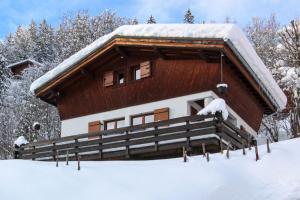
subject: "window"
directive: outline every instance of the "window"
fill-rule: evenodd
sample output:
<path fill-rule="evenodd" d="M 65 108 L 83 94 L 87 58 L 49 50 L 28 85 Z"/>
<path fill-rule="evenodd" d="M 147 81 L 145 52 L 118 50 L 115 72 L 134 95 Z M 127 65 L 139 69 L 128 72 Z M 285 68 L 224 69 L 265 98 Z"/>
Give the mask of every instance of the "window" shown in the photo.
<path fill-rule="evenodd" d="M 124 127 L 125 125 L 125 118 L 117 118 L 119 119 L 114 119 L 105 121 L 104 124 L 104 130 L 108 130 Z"/>
<path fill-rule="evenodd" d="M 133 80 L 140 80 L 141 78 L 141 71 L 140 66 L 134 66 L 133 69 Z"/>
<path fill-rule="evenodd" d="M 124 83 L 125 81 L 125 79 L 124 72 L 118 72 L 117 75 L 117 84 L 119 84 L 119 85 Z"/>
<path fill-rule="evenodd" d="M 112 86 L 113 84 L 114 77 L 113 75 L 113 71 L 107 71 L 109 72 L 105 72 L 103 78 L 103 84 L 105 87 Z"/>
<path fill-rule="evenodd" d="M 169 119 L 169 108 L 160 108 L 162 109 L 157 109 L 152 112 L 144 113 L 132 116 L 131 117 L 131 125 L 138 125 L 143 124 L 160 121 L 167 120 Z"/>
<path fill-rule="evenodd" d="M 148 112 L 150 113 L 144 113 L 132 116 L 131 117 L 131 125 L 138 125 L 148 123 L 154 122 L 154 113 L 152 112 Z"/>

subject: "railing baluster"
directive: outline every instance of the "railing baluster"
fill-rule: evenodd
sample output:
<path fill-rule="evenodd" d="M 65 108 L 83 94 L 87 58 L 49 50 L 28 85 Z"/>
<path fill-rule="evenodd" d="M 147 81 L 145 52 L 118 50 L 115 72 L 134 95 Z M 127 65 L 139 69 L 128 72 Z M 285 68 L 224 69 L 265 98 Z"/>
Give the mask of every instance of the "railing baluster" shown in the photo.
<path fill-rule="evenodd" d="M 130 154 L 129 145 L 126 145 L 126 153 L 125 151 L 126 155 L 126 158 L 129 159 L 130 158 Z M 126 134 L 126 142 L 129 142 L 129 133 L 127 129 Z"/>
<path fill-rule="evenodd" d="M 54 141 L 53 146 L 53 150 L 52 151 L 53 155 L 52 158 L 53 156 L 53 161 L 56 161 L 56 144 Z"/>
<path fill-rule="evenodd" d="M 36 147 L 34 145 L 32 149 L 33 149 L 32 157 L 33 155 L 32 160 L 35 160 L 35 156 L 36 152 L 35 153 Z"/>
<path fill-rule="evenodd" d="M 191 151 L 190 141 L 190 137 L 188 136 L 186 139 L 186 143 L 187 151 Z M 186 126 L 189 126 L 190 122 L 188 121 L 186 121 Z M 188 127 L 186 130 L 187 134 L 190 130 Z"/>
<path fill-rule="evenodd" d="M 155 141 L 155 151 L 158 151 L 159 149 L 159 144 L 157 140 L 156 140 Z M 156 138 L 157 139 L 158 135 L 157 132 L 154 134 L 155 139 Z M 158 126 L 155 126 L 155 127 L 156 132 L 158 130 Z"/>

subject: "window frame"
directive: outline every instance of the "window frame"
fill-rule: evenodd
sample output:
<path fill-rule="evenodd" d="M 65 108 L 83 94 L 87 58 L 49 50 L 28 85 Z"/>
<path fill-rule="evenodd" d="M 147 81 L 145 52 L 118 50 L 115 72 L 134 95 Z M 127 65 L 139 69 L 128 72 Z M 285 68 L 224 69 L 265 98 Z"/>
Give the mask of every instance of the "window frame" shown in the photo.
<path fill-rule="evenodd" d="M 120 121 L 124 121 L 125 123 L 125 117 L 122 117 L 118 118 L 106 120 L 103 121 L 104 126 L 104 130 L 111 130 L 119 128 L 120 128 L 122 127 L 118 127 L 118 122 Z M 114 122 L 114 128 L 112 129 L 107 129 L 107 124 L 110 123 L 111 123 Z"/>
<path fill-rule="evenodd" d="M 121 86 L 119 85 L 124 85 L 126 82 L 126 75 L 125 70 L 121 69 L 123 70 L 117 70 L 115 71 L 116 77 L 116 85 Z M 122 74 L 123 74 L 123 83 L 120 83 L 120 80 L 119 75 Z"/>
<path fill-rule="evenodd" d="M 132 124 L 134 123 L 133 122 L 134 118 L 138 118 L 142 117 L 142 123 L 140 124 L 136 124 L 139 125 L 145 125 L 146 123 L 145 117 L 148 116 L 149 116 L 153 115 L 153 119 L 154 119 L 154 112 L 145 112 L 147 113 L 142 113 L 134 115 L 131 115 L 130 118 L 130 126 L 136 126 Z M 154 120 L 153 121 L 154 123 Z"/>
<path fill-rule="evenodd" d="M 138 81 L 142 79 L 141 74 L 141 69 L 140 65 L 135 65 L 131 66 L 131 72 L 132 80 L 134 81 Z M 136 77 L 136 71 L 139 70 L 140 70 L 140 76 L 138 80 Z"/>

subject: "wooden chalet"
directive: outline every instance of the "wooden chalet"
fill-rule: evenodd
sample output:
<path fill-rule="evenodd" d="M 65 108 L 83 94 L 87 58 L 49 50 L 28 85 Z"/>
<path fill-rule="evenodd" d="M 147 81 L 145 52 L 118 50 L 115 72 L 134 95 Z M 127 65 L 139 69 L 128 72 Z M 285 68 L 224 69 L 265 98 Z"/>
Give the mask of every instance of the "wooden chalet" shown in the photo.
<path fill-rule="evenodd" d="M 29 59 L 25 59 L 25 60 L 20 61 L 9 65 L 6 67 L 10 69 L 12 73 L 15 77 L 20 76 L 24 69 L 25 69 L 31 66 L 37 66 L 37 67 L 42 65 L 42 64 L 33 60 Z"/>
<path fill-rule="evenodd" d="M 138 159 L 168 157 L 182 155 L 182 146 L 192 154 L 202 153 L 204 143 L 207 151 L 218 151 L 223 145 L 238 148 L 251 143 L 252 136 L 255 136 L 259 128 L 263 115 L 268 115 L 285 106 L 287 99 L 240 29 L 233 24 L 203 24 L 199 25 L 179 24 L 153 25 L 133 25 L 123 26 L 111 33 L 100 38 L 90 45 L 69 58 L 33 83 L 31 89 L 37 97 L 57 107 L 61 120 L 61 132 L 62 138 L 54 140 L 27 144 L 22 152 L 22 158 L 33 159 L 62 159 L 67 155 L 74 159 L 81 155 L 82 159 Z M 225 122 L 219 116 L 197 116 L 197 112 L 218 96 L 226 100 L 229 117 Z M 220 92 L 217 87 L 218 84 L 228 85 L 227 92 Z"/>

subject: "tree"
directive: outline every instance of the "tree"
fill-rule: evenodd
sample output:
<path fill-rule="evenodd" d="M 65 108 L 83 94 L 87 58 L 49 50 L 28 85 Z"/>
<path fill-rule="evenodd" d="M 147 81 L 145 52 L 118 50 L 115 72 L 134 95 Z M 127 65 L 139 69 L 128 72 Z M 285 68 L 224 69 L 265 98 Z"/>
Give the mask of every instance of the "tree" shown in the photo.
<path fill-rule="evenodd" d="M 147 19 L 147 24 L 156 24 L 156 21 L 152 15 L 151 14 L 148 20 Z"/>
<path fill-rule="evenodd" d="M 188 9 L 185 14 L 184 17 L 184 23 L 194 24 L 194 17 L 190 9 Z"/>
<path fill-rule="evenodd" d="M 276 19 L 275 14 L 272 14 L 269 19 L 263 19 L 256 17 L 252 19 L 252 23 L 247 26 L 245 30 L 257 53 L 269 69 L 280 86 L 285 92 L 288 98 L 288 104 L 286 109 L 278 111 L 271 115 L 264 117 L 260 131 L 261 132 L 271 137 L 274 141 L 278 141 L 281 134 L 283 134 L 294 137 L 298 137 L 300 129 L 299 108 L 299 84 L 300 48 L 300 43 L 299 20 L 293 20 L 289 25 L 282 28 L 280 26 Z"/>
<path fill-rule="evenodd" d="M 0 102 L 0 159 L 8 158 L 12 151 L 13 142 L 18 136 L 23 135 L 30 141 L 47 139 L 59 137 L 60 133 L 60 125 L 59 116 L 56 108 L 48 104 L 33 96 L 29 89 L 32 82 L 56 66 L 62 61 L 100 37 L 113 31 L 121 25 L 136 23 L 129 19 L 119 16 L 114 12 L 107 10 L 93 17 L 87 11 L 81 11 L 73 15 L 64 16 L 57 28 L 52 28 L 45 19 L 38 23 L 32 20 L 29 26 L 19 26 L 16 32 L 8 35 L 2 43 L 0 40 L 0 93 L 1 97 Z M 38 66 L 34 65 L 24 70 L 20 76 L 16 77 L 12 76 L 6 65 L 21 61 L 28 58 L 33 59 L 43 64 Z M 33 130 L 32 126 L 35 121 L 41 123 L 41 130 L 37 132 Z"/>
<path fill-rule="evenodd" d="M 280 41 L 280 46 L 278 47 L 280 52 L 282 56 L 282 59 L 278 66 L 280 66 L 279 71 L 282 77 L 279 84 L 283 85 L 284 90 L 287 92 L 290 101 L 288 107 L 291 130 L 293 137 L 300 137 L 300 19 L 294 19 L 289 24 L 279 31 Z"/>

